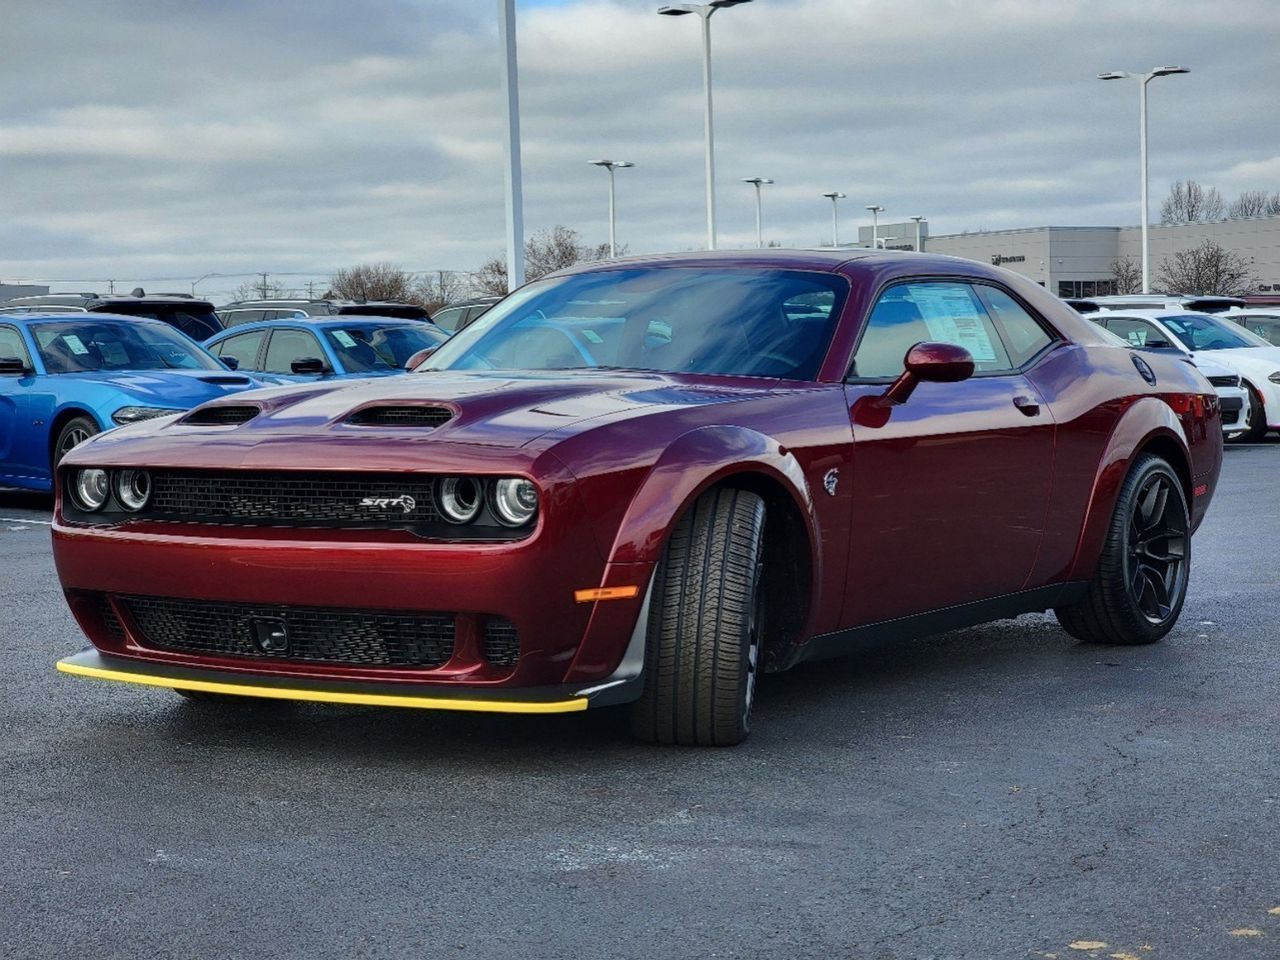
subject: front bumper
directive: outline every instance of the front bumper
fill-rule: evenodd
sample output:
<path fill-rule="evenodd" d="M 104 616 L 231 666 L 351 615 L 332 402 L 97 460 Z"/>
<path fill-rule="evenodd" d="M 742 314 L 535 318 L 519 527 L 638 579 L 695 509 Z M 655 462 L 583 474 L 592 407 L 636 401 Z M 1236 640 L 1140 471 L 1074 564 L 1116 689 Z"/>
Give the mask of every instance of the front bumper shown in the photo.
<path fill-rule="evenodd" d="M 518 689 L 466 690 L 433 689 L 429 695 L 400 684 L 343 681 L 310 678 L 302 682 L 287 678 L 258 676 L 121 659 L 90 649 L 57 662 L 58 671 L 71 675 L 147 686 L 234 696 L 321 703 L 478 712 L 545 714 L 580 712 L 589 708 L 622 704 L 638 698 L 642 688 L 643 646 L 637 663 L 633 657 L 620 666 L 616 676 L 603 683 L 550 686 Z"/>

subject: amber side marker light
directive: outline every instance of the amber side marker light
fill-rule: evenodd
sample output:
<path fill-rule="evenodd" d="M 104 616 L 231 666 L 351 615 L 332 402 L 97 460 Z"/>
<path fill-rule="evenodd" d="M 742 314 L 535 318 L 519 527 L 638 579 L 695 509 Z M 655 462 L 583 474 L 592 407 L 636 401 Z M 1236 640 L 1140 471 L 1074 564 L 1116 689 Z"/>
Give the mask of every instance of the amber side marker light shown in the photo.
<path fill-rule="evenodd" d="M 626 599 L 637 597 L 639 590 L 637 585 L 626 586 L 597 588 L 578 590 L 574 592 L 575 601 L 579 603 L 586 603 L 596 601 Z"/>

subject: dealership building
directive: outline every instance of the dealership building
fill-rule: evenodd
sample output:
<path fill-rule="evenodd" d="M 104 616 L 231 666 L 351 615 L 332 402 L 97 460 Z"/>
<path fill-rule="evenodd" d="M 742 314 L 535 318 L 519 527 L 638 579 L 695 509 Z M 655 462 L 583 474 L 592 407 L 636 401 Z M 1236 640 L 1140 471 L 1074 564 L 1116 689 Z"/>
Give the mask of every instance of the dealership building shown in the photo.
<path fill-rule="evenodd" d="M 999 265 L 1026 276 L 1060 296 L 1097 296 L 1115 292 L 1112 267 L 1117 260 L 1131 257 L 1136 264 L 1141 262 L 1141 227 L 1071 227 L 1049 226 L 930 236 L 927 221 L 919 224 L 922 250 Z M 1253 271 L 1258 280 L 1257 293 L 1280 292 L 1280 216 L 1274 216 L 1172 225 L 1153 225 L 1149 228 L 1152 282 L 1157 289 L 1161 261 L 1178 251 L 1189 250 L 1209 239 L 1230 251 L 1253 261 Z M 914 249 L 917 226 L 915 222 L 883 224 L 877 229 L 881 245 L 890 249 Z M 859 246 L 872 246 L 872 226 L 859 228 Z"/>

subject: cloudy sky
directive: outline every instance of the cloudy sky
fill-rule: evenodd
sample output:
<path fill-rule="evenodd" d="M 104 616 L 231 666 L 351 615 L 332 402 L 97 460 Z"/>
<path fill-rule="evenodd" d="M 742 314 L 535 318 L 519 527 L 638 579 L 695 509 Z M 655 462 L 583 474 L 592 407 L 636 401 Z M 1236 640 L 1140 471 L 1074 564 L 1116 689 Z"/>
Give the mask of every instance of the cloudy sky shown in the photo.
<path fill-rule="evenodd" d="M 0 56 L 0 280 L 53 279 L 55 288 L 103 287 L 103 277 L 181 290 L 180 278 L 269 270 L 293 286 L 343 265 L 383 258 L 413 270 L 469 269 L 503 247 L 501 120 L 495 0 L 5 0 Z M 1137 85 L 1093 80 L 1098 71 L 1186 63 L 1191 75 L 1158 80 L 1151 85 L 1152 205 L 1175 178 L 1193 177 L 1231 196 L 1245 188 L 1280 190 L 1280 112 L 1276 107 L 1280 5 L 1273 0 L 986 0 L 757 0 L 716 15 L 714 25 L 721 246 L 754 242 L 753 198 L 741 177 L 767 175 L 766 236 L 788 245 L 812 245 L 829 237 L 828 189 L 843 190 L 846 234 L 879 202 L 890 220 L 925 214 L 934 234 L 1037 224 L 1136 223 Z M 585 161 L 609 155 L 638 165 L 618 175 L 619 237 L 634 252 L 698 247 L 704 240 L 700 48 L 696 21 L 655 16 L 658 0 L 520 0 L 519 35 L 527 225 L 531 231 L 563 222 L 597 243 L 607 237 L 606 176 Z M 241 277 L 204 280 L 200 293 L 227 296 Z"/>

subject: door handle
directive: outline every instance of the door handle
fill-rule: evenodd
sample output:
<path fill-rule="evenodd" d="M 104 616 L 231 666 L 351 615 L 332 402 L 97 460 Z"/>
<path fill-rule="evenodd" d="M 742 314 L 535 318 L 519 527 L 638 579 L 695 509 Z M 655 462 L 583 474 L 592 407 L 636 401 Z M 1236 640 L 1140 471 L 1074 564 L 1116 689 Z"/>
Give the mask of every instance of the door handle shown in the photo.
<path fill-rule="evenodd" d="M 1013 398 L 1013 404 L 1025 415 L 1029 417 L 1033 417 L 1039 414 L 1040 406 L 1038 402 L 1029 396 L 1023 395 L 1018 395 Z"/>

